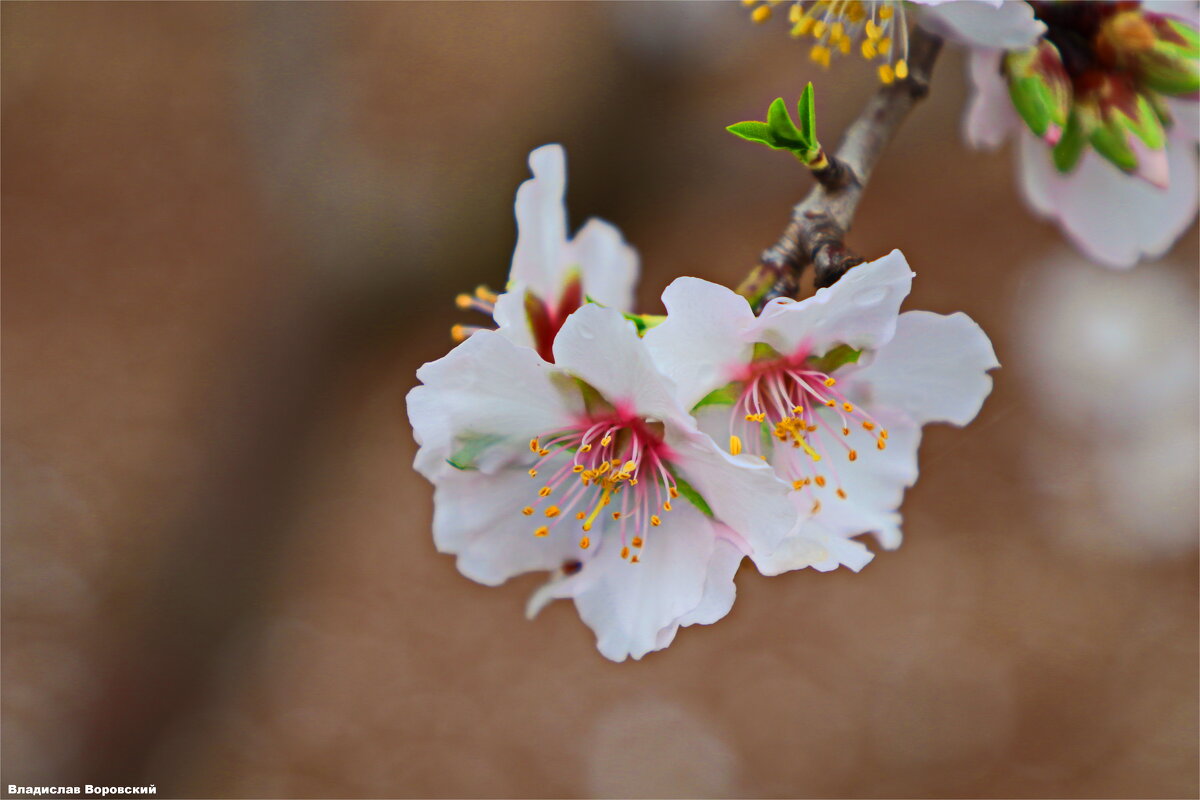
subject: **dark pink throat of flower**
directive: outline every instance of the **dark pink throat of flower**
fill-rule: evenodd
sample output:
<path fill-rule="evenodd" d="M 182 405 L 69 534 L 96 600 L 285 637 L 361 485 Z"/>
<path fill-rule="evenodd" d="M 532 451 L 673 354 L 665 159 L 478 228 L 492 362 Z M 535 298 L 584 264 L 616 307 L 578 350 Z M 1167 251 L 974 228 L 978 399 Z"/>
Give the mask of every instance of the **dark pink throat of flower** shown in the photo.
<path fill-rule="evenodd" d="M 533 337 L 535 348 L 541 357 L 548 362 L 553 363 L 553 345 L 555 338 L 569 315 L 582 306 L 584 298 L 581 281 L 576 277 L 566 283 L 557 303 L 550 303 L 527 291 L 525 298 L 525 308 Z"/>
<path fill-rule="evenodd" d="M 860 455 L 847 441 L 854 427 L 859 427 L 873 437 L 877 451 L 886 449 L 888 433 L 870 414 L 850 401 L 837 387 L 837 379 L 811 365 L 806 349 L 789 356 L 752 362 L 741 374 L 742 388 L 730 419 L 730 451 L 736 455 L 746 450 L 759 455 L 764 431 L 776 440 L 777 468 L 790 479 L 794 490 L 814 492 L 832 481 L 838 498 L 846 499 L 833 455 L 844 454 L 849 462 L 856 462 Z M 820 511 L 820 500 L 814 497 L 812 512 Z M 826 433 L 818 440 L 813 434 Z"/>
<path fill-rule="evenodd" d="M 530 450 L 539 458 L 529 470 L 530 478 L 545 480 L 533 502 L 520 510 L 526 516 L 541 515 L 546 521 L 532 531 L 538 537 L 550 536 L 566 520 L 574 520 L 567 525 L 579 524 L 583 534 L 578 545 L 585 550 L 591 546 L 591 534 L 595 526 L 621 538 L 621 557 L 638 564 L 649 530 L 663 523 L 659 514 L 672 511 L 672 501 L 680 495 L 668 464 L 672 455 L 663 440 L 661 423 L 648 422 L 619 408 L 610 413 L 585 416 L 572 426 L 548 433 L 529 441 Z"/>

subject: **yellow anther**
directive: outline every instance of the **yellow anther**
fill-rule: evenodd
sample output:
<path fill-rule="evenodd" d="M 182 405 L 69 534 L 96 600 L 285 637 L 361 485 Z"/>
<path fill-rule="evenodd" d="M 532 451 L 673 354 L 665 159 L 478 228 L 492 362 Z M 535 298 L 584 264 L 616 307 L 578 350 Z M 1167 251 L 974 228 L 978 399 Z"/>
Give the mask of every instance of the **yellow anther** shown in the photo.
<path fill-rule="evenodd" d="M 630 551 L 628 546 L 624 546 L 620 552 L 621 559 L 628 559 Z"/>
<path fill-rule="evenodd" d="M 850 434 L 850 430 L 848 427 L 844 427 L 843 426 L 842 431 L 843 436 L 847 436 Z"/>
<path fill-rule="evenodd" d="M 852 43 L 848 37 L 844 37 L 837 41 L 837 46 L 840 53 L 844 55 L 849 54 Z"/>
<path fill-rule="evenodd" d="M 575 518 L 578 520 L 583 520 L 587 515 L 585 511 L 581 511 L 576 513 Z"/>
<path fill-rule="evenodd" d="M 602 508 L 608 504 L 611 494 L 611 490 L 606 488 L 603 491 L 600 499 L 587 517 L 582 527 L 585 532 L 590 531 L 595 519 L 600 512 Z"/>
<path fill-rule="evenodd" d="M 579 452 L 584 453 L 590 452 L 592 449 L 592 444 L 585 444 L 579 448 Z"/>
<path fill-rule="evenodd" d="M 895 78 L 895 74 L 891 65 L 887 64 L 882 64 L 878 67 L 877 71 L 879 79 L 883 84 L 888 85 L 894 82 Z"/>
<path fill-rule="evenodd" d="M 585 468 L 579 464 L 575 464 L 572 469 L 573 473 L 579 474 L 583 472 Z"/>
<path fill-rule="evenodd" d="M 802 6 L 798 3 L 794 3 L 789 9 L 788 18 L 789 22 L 794 24 L 800 21 L 804 14 Z"/>
<path fill-rule="evenodd" d="M 530 516 L 534 513 L 534 509 L 530 506 L 527 506 L 522 509 L 522 513 L 526 516 Z"/>
<path fill-rule="evenodd" d="M 538 475 L 538 471 L 534 468 L 532 468 L 528 470 L 529 477 L 534 478 Z"/>
<path fill-rule="evenodd" d="M 904 59 L 899 59 L 895 65 L 895 75 L 897 79 L 904 79 L 908 77 L 909 73 L 908 65 Z"/>
<path fill-rule="evenodd" d="M 606 447 L 610 445 L 612 441 L 611 435 L 606 435 L 601 441 L 600 443 L 602 447 Z"/>
<path fill-rule="evenodd" d="M 831 59 L 831 51 L 826 47 L 822 45 L 814 45 L 811 49 L 809 54 L 810 60 L 824 67 L 829 67 Z"/>
<path fill-rule="evenodd" d="M 650 522 L 652 526 L 657 527 L 661 525 L 661 518 L 656 515 L 652 515 L 650 518 Z"/>
<path fill-rule="evenodd" d="M 549 532 L 549 528 L 546 526 L 541 526 L 534 530 L 534 535 L 538 537 L 543 537 L 547 536 Z"/>
<path fill-rule="evenodd" d="M 815 20 L 811 17 L 807 16 L 802 16 L 795 24 L 791 32 L 792 37 L 800 37 L 806 35 L 811 32 L 815 24 Z"/>
<path fill-rule="evenodd" d="M 836 491 L 837 496 L 841 499 L 845 500 L 847 497 L 847 495 L 843 488 L 838 488 Z"/>
<path fill-rule="evenodd" d="M 873 42 L 869 39 L 864 39 L 862 42 L 860 47 L 863 58 L 869 60 L 873 59 L 879 54 Z"/>
<path fill-rule="evenodd" d="M 832 399 L 825 401 L 825 405 L 828 407 L 832 408 L 836 407 L 837 403 L 833 400 Z"/>
<path fill-rule="evenodd" d="M 869 40 L 876 40 L 880 39 L 883 33 L 883 29 L 876 23 L 872 20 L 868 20 L 865 25 L 864 29 Z"/>
<path fill-rule="evenodd" d="M 631 543 L 633 547 L 638 548 L 643 547 L 644 542 L 642 538 L 636 536 L 632 538 Z"/>
<path fill-rule="evenodd" d="M 815 432 L 818 428 L 819 427 L 814 424 L 807 426 L 807 431 L 810 432 Z"/>
<path fill-rule="evenodd" d="M 821 456 L 805 441 L 801 439 L 796 439 L 797 443 L 801 446 L 814 462 L 817 462 L 821 460 Z"/>
<path fill-rule="evenodd" d="M 640 560 L 638 555 L 634 554 L 631 559 L 631 563 L 635 563 L 633 564 L 639 563 Z"/>
<path fill-rule="evenodd" d="M 821 510 L 821 500 L 815 500 L 811 509 L 811 513 L 816 514 Z"/>
<path fill-rule="evenodd" d="M 757 0 L 741 0 L 742 4 L 746 7 L 750 7 L 754 6 L 757 2 Z"/>
<path fill-rule="evenodd" d="M 828 24 L 822 20 L 816 22 L 812 31 L 813 36 L 819 39 L 823 38 L 828 30 Z"/>
<path fill-rule="evenodd" d="M 771 16 L 771 8 L 767 5 L 763 5 L 754 9 L 750 16 L 755 23 L 761 23 L 766 21 Z"/>
<path fill-rule="evenodd" d="M 530 440 L 529 447 L 532 452 L 536 453 L 540 449 L 539 438 L 534 438 Z"/>
<path fill-rule="evenodd" d="M 668 488 L 668 493 L 671 498 L 678 498 L 679 492 L 675 485 Z"/>
<path fill-rule="evenodd" d="M 881 451 L 886 449 L 886 441 L 881 438 L 877 442 L 877 449 Z"/>
<path fill-rule="evenodd" d="M 837 41 L 841 39 L 845 31 L 843 23 L 839 22 L 834 22 L 830 28 L 830 36 L 831 40 Z"/>
<path fill-rule="evenodd" d="M 851 461 L 856 461 L 858 456 L 857 451 L 851 448 L 848 453 L 848 459 Z"/>
<path fill-rule="evenodd" d="M 620 511 L 614 511 L 611 515 L 613 520 L 619 520 L 622 516 Z"/>
<path fill-rule="evenodd" d="M 631 460 L 625 463 L 622 469 L 625 473 L 630 473 L 634 472 L 637 468 L 638 464 Z"/>
<path fill-rule="evenodd" d="M 475 289 L 475 296 L 482 301 L 494 304 L 498 299 L 498 295 L 485 286 L 481 285 Z"/>
<path fill-rule="evenodd" d="M 457 324 L 453 326 L 452 325 L 450 334 L 453 341 L 458 342 L 463 342 L 469 335 L 464 325 Z"/>
<path fill-rule="evenodd" d="M 797 415 L 801 415 L 805 412 L 805 408 L 801 405 L 797 405 L 792 408 L 792 413 Z"/>
<path fill-rule="evenodd" d="M 880 55 L 887 55 L 890 50 L 892 42 L 891 37 L 884 37 L 877 42 L 876 46 Z"/>
<path fill-rule="evenodd" d="M 732 455 L 739 455 L 742 451 L 742 443 L 740 437 L 731 434 L 729 441 L 729 449 Z"/>
<path fill-rule="evenodd" d="M 874 429 L 875 423 L 871 421 L 863 421 L 862 426 L 865 430 L 870 431 Z"/>
<path fill-rule="evenodd" d="M 552 487 L 547 485 L 541 488 L 538 493 L 540 497 L 545 497 L 549 496 L 552 492 Z"/>
<path fill-rule="evenodd" d="M 464 293 L 456 296 L 455 301 L 458 308 L 465 310 L 471 308 L 475 301 L 473 297 L 470 295 Z"/>
<path fill-rule="evenodd" d="M 597 475 L 603 475 L 611 470 L 611 462 L 605 461 L 596 471 Z"/>
<path fill-rule="evenodd" d="M 852 413 L 855 407 L 849 402 L 844 402 L 842 405 L 844 411 L 848 413 Z"/>
<path fill-rule="evenodd" d="M 824 487 L 826 484 L 826 480 L 824 476 L 818 475 L 813 479 L 818 487 Z"/>
<path fill-rule="evenodd" d="M 579 544 L 580 548 L 584 549 L 588 549 L 590 546 L 590 537 L 585 536 L 580 539 Z"/>
<path fill-rule="evenodd" d="M 666 512 L 670 512 L 672 509 L 671 503 L 669 501 L 665 501 L 663 504 L 663 510 Z"/>
<path fill-rule="evenodd" d="M 885 440 L 888 439 L 889 434 L 887 429 L 881 429 L 879 434 L 880 438 Z"/>
<path fill-rule="evenodd" d="M 545 509 L 544 513 L 547 518 L 551 518 L 555 517 L 560 513 L 560 509 L 556 506 L 551 506 Z"/>
<path fill-rule="evenodd" d="M 793 490 L 799 490 L 803 488 L 806 484 L 806 482 L 802 480 L 796 480 L 792 482 L 792 486 Z"/>
<path fill-rule="evenodd" d="M 891 19 L 894 13 L 894 9 L 890 6 L 886 5 L 879 9 L 879 15 L 880 19 L 885 20 Z"/>
<path fill-rule="evenodd" d="M 549 454 L 551 450 L 544 448 L 537 450 L 537 454 L 540 456 L 545 456 Z"/>
<path fill-rule="evenodd" d="M 824 382 L 825 387 L 832 387 L 836 385 L 837 381 L 832 377 L 827 377 Z"/>

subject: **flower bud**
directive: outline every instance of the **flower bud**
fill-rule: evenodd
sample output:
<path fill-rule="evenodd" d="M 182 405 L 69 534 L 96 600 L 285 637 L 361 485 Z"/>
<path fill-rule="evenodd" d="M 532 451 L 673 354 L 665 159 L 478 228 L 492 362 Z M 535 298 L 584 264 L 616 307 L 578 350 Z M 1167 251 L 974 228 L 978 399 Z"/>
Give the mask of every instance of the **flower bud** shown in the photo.
<path fill-rule="evenodd" d="M 1171 95 L 1191 94 L 1200 91 L 1200 36 L 1195 27 L 1180 19 L 1133 9 L 1114 14 L 1105 21 L 1100 30 L 1098 45 L 1114 62 L 1135 75 L 1142 86 Z"/>
<path fill-rule="evenodd" d="M 1057 142 L 1067 122 L 1072 100 L 1072 85 L 1057 49 L 1050 41 L 1044 39 L 1026 50 L 1010 52 L 1004 57 L 1010 95 L 1019 114 L 1033 132 L 1053 144 Z"/>
<path fill-rule="evenodd" d="M 1089 141 L 1096 151 L 1121 169 L 1133 172 L 1139 170 L 1139 152 L 1144 161 L 1148 156 L 1147 151 L 1163 151 L 1166 143 L 1165 131 L 1154 104 L 1142 93 L 1136 90 L 1131 82 L 1109 75 L 1090 96 L 1094 103 L 1098 124 L 1091 131 Z"/>

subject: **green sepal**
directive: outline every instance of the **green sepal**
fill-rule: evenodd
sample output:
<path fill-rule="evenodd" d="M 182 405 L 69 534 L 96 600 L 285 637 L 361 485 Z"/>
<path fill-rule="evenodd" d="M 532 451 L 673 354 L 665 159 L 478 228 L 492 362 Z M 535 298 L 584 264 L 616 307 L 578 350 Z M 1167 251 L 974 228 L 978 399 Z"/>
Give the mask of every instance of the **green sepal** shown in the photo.
<path fill-rule="evenodd" d="M 622 314 L 628 320 L 634 323 L 639 337 L 643 336 L 647 331 L 663 322 L 667 319 L 666 315 L 637 314 L 627 313 Z"/>
<path fill-rule="evenodd" d="M 714 390 L 709 393 L 698 402 L 692 409 L 693 412 L 705 407 L 711 406 L 730 405 L 736 403 L 740 395 L 737 384 L 735 383 L 731 383 Z"/>
<path fill-rule="evenodd" d="M 1046 39 L 1023 51 L 1014 51 L 1007 54 L 1004 62 L 1010 97 L 1016 109 L 1029 128 L 1039 137 L 1046 137 L 1054 128 L 1061 131 L 1069 116 L 1073 93 L 1070 79 L 1064 68 L 1057 48 Z"/>
<path fill-rule="evenodd" d="M 711 508 L 703 497 L 687 480 L 683 478 L 672 464 L 666 463 L 667 469 L 671 474 L 679 494 L 690 502 L 702 513 L 709 518 L 713 518 L 714 514 Z"/>
<path fill-rule="evenodd" d="M 1073 110 L 1064 129 L 1060 139 L 1053 149 L 1052 153 L 1055 166 L 1060 173 L 1068 173 L 1074 169 L 1086 148 L 1090 134 L 1088 126 L 1085 121 L 1086 115 L 1081 113 L 1077 110 Z"/>
<path fill-rule="evenodd" d="M 1138 162 L 1136 155 L 1130 146 L 1123 126 L 1111 118 L 1108 122 L 1099 125 L 1092 131 L 1089 141 L 1093 148 L 1102 156 L 1119 168 L 1126 171 L 1136 170 Z"/>
<path fill-rule="evenodd" d="M 819 358 L 809 358 L 810 362 L 814 368 L 824 373 L 829 374 L 845 364 L 856 363 L 862 355 L 862 351 L 843 344 L 832 349 Z"/>
<path fill-rule="evenodd" d="M 1154 44 L 1148 51 L 1139 54 L 1135 60 L 1135 68 L 1141 83 L 1151 89 L 1171 95 L 1188 95 L 1200 91 L 1200 32 L 1182 20 L 1162 17 L 1156 24 L 1157 37 Z"/>
<path fill-rule="evenodd" d="M 771 346 L 763 342 L 756 342 L 754 345 L 752 359 L 756 361 L 761 360 L 770 360 L 780 358 L 781 354 Z"/>
<path fill-rule="evenodd" d="M 506 437 L 494 434 L 478 434 L 468 436 L 461 439 L 459 449 L 446 459 L 447 463 L 458 470 L 465 471 L 476 470 L 479 457 L 488 449 L 504 440 Z"/>

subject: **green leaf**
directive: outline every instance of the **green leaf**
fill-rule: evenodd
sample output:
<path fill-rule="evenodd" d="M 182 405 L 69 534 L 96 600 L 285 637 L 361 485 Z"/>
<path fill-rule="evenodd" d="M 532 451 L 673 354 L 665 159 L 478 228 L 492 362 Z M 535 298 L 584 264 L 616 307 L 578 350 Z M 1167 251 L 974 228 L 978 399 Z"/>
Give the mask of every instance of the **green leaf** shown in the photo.
<path fill-rule="evenodd" d="M 800 132 L 796 127 L 791 119 L 786 106 L 782 98 L 776 98 L 768 108 L 767 123 L 774 140 L 783 144 L 807 148 L 807 144 L 803 139 Z"/>
<path fill-rule="evenodd" d="M 727 385 L 714 390 L 701 399 L 693 408 L 693 412 L 707 406 L 722 405 L 731 405 L 735 403 L 740 395 L 737 384 L 732 382 Z"/>
<path fill-rule="evenodd" d="M 488 449 L 504 440 L 503 436 L 492 434 L 481 434 L 462 437 L 459 449 L 452 455 L 446 459 L 448 464 L 457 469 L 465 471 L 477 469 L 477 462 L 480 456 Z"/>
<path fill-rule="evenodd" d="M 686 498 L 690 502 L 700 511 L 706 516 L 710 518 L 714 516 L 713 511 L 701 494 L 687 481 L 682 477 L 674 466 L 668 463 L 667 467 L 671 474 L 675 482 L 676 487 L 682 497 Z"/>
<path fill-rule="evenodd" d="M 726 130 L 746 140 L 765 144 L 775 149 L 779 149 L 774 143 L 769 126 L 765 122 L 753 121 L 745 121 L 728 126 Z"/>
<path fill-rule="evenodd" d="M 844 344 L 836 347 L 826 353 L 821 357 L 809 360 L 815 368 L 827 374 L 831 373 L 843 365 L 857 362 L 863 352 Z"/>
<path fill-rule="evenodd" d="M 809 143 L 811 147 L 816 145 L 814 91 L 812 82 L 808 82 L 797 103 L 797 113 L 802 141 Z"/>

